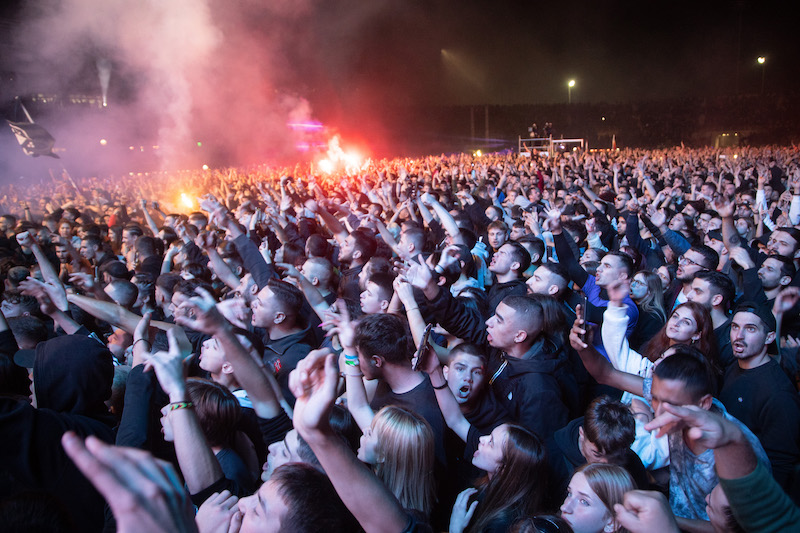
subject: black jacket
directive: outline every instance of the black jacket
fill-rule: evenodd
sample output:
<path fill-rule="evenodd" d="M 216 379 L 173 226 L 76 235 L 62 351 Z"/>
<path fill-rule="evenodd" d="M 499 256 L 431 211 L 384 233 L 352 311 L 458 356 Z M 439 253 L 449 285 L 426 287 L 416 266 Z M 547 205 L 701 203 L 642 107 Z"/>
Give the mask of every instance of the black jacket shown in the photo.
<path fill-rule="evenodd" d="M 93 435 L 109 443 L 114 443 L 113 420 L 103 402 L 110 396 L 113 375 L 112 354 L 95 339 L 78 335 L 56 337 L 38 345 L 33 371 L 38 409 L 24 401 L 0 397 L 0 467 L 0 500 L 25 491 L 43 492 L 49 494 L 64 507 L 78 531 L 102 531 L 104 515 L 104 500 L 77 468 L 63 450 L 60 440 L 65 431 L 71 430 L 83 437 Z"/>
<path fill-rule="evenodd" d="M 477 312 L 457 300 L 446 290 L 440 290 L 439 295 L 429 303 L 431 312 L 438 322 L 450 333 L 468 342 L 489 348 L 489 383 L 492 391 L 513 420 L 545 439 L 567 423 L 571 412 L 577 411 L 578 387 L 569 367 L 563 347 L 543 335 L 533 344 L 523 358 L 511 357 L 494 348 L 489 347 L 484 320 Z"/>

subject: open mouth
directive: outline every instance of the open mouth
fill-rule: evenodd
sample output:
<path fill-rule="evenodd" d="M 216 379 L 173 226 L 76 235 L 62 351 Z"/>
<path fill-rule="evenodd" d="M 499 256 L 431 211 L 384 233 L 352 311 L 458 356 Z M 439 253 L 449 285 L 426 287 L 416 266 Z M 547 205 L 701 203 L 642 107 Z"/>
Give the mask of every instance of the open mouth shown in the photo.
<path fill-rule="evenodd" d="M 461 398 L 467 398 L 469 395 L 471 389 L 469 385 L 464 385 L 458 389 L 458 396 Z"/>

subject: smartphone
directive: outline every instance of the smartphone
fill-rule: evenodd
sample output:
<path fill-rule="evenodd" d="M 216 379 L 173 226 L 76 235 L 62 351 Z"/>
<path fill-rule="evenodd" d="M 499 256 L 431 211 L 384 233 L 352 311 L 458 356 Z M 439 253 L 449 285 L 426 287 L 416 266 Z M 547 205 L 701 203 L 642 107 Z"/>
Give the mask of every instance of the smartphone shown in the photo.
<path fill-rule="evenodd" d="M 583 292 L 581 295 L 581 304 L 580 302 L 581 309 L 578 315 L 579 319 L 583 320 L 582 329 L 588 333 L 588 326 L 586 320 L 586 315 L 588 300 L 586 295 Z M 586 342 L 587 333 L 580 334 L 581 341 Z"/>
<path fill-rule="evenodd" d="M 421 365 L 422 359 L 425 355 L 426 350 L 430 345 L 429 340 L 432 329 L 432 324 L 427 324 L 418 348 L 415 354 L 414 364 L 412 368 L 413 371 L 418 371 Z"/>

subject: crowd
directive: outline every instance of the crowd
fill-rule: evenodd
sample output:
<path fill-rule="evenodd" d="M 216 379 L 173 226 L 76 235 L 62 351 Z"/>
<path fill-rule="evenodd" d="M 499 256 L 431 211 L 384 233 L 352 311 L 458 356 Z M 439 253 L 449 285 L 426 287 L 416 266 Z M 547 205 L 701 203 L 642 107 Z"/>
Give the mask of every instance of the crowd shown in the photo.
<path fill-rule="evenodd" d="M 800 366 L 800 151 L 770 146 L 762 149 L 686 149 L 443 156 L 376 161 L 324 173 L 310 166 L 133 175 L 115 179 L 56 177 L 38 186 L 1 188 L 0 210 L 0 435 L 0 529 L 7 531 L 234 532 L 238 531 L 671 532 L 800 531 Z"/>

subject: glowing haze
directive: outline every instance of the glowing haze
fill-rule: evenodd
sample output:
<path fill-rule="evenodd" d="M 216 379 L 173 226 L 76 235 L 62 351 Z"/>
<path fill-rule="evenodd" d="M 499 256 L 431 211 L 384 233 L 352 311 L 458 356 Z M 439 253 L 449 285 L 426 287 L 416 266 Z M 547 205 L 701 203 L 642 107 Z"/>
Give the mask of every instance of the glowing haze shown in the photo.
<path fill-rule="evenodd" d="M 108 137 L 107 153 L 112 154 L 116 139 L 141 137 L 142 152 L 156 146 L 161 168 L 196 167 L 213 160 L 246 163 L 278 158 L 292 151 L 293 140 L 285 124 L 312 119 L 309 103 L 298 93 L 294 92 L 285 73 L 291 69 L 291 53 L 287 52 L 302 34 L 301 21 L 311 7 L 309 2 L 239 0 L 230 3 L 217 0 L 61 0 L 46 11 L 26 7 L 17 40 L 26 53 L 28 72 L 35 72 L 30 92 L 74 92 L 75 78 L 82 78 L 83 92 L 109 96 L 103 113 L 78 114 L 53 128 L 63 147 L 74 135 L 89 138 L 98 129 L 97 139 L 82 148 L 94 157 L 103 157 L 98 139 Z M 86 56 L 94 68 L 80 70 Z"/>

